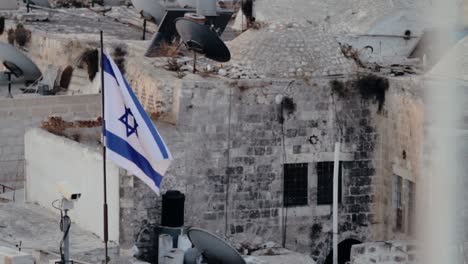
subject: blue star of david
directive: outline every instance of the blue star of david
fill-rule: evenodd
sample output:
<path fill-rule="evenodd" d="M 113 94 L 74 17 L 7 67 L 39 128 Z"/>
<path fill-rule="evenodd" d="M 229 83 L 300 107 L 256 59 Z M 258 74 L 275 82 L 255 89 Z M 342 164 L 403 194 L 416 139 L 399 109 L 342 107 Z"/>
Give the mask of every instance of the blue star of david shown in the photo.
<path fill-rule="evenodd" d="M 138 125 L 134 116 L 130 109 L 130 108 L 125 107 L 125 114 L 121 117 L 118 119 L 125 125 L 126 129 L 127 137 L 129 137 L 133 134 L 135 133 L 138 137 L 138 133 L 137 129 Z"/>

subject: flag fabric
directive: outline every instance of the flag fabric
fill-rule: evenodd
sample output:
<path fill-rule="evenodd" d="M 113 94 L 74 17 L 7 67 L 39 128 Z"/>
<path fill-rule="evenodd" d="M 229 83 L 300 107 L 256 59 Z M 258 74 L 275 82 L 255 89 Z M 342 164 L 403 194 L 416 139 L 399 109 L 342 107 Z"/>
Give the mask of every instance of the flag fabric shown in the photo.
<path fill-rule="evenodd" d="M 136 97 L 128 83 L 119 69 L 110 56 L 104 54 L 103 59 L 104 81 L 105 123 L 103 128 L 108 159 L 112 161 L 119 166 L 127 170 L 139 178 L 158 194 L 163 177 L 171 162 L 172 156 L 160 134 Z"/>

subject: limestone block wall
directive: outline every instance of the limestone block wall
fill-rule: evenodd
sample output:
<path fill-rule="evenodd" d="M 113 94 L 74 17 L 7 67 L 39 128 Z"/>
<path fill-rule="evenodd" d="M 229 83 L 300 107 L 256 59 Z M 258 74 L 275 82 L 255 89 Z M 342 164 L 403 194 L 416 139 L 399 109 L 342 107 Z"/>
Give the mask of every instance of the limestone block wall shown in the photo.
<path fill-rule="evenodd" d="M 376 115 L 376 130 L 379 135 L 375 157 L 375 162 L 377 170 L 377 191 L 376 202 L 379 206 L 375 216 L 375 221 L 379 228 L 379 236 L 386 240 L 402 239 L 411 237 L 417 220 L 412 205 L 408 196 L 410 182 L 414 183 L 414 187 L 417 191 L 422 181 L 422 155 L 424 135 L 425 109 L 423 99 L 419 94 L 422 83 L 418 78 L 408 77 L 397 79 L 391 79 L 391 86 L 386 94 L 385 107 L 382 115 Z M 402 178 L 402 198 L 403 226 L 398 230 L 396 223 L 397 213 L 395 206 L 394 178 L 398 176 Z"/>
<path fill-rule="evenodd" d="M 409 242 L 397 241 L 387 241 L 385 242 L 373 242 L 355 245 L 352 247 L 351 254 L 351 264 L 392 264 L 397 263 L 408 264 L 417 263 L 415 245 Z"/>
<path fill-rule="evenodd" d="M 32 97 L 8 99 L 0 99 L 0 182 L 6 185 L 14 187 L 19 187 L 23 186 L 24 176 L 24 136 L 26 129 L 39 126 L 42 121 L 53 115 L 58 115 L 62 116 L 66 119 L 93 119 L 100 115 L 100 95 L 80 95 L 78 96 L 60 96 L 38 97 Z"/>
<path fill-rule="evenodd" d="M 410 117 L 402 128 L 395 125 L 408 109 L 413 109 L 412 101 L 403 100 L 402 86 L 397 86 L 391 81 L 382 113 L 378 111 L 378 105 L 371 99 L 364 99 L 347 80 L 341 80 L 347 89 L 345 96 L 338 96 L 331 86 L 329 77 L 307 81 L 302 80 L 210 81 L 186 82 L 181 86 L 177 121 L 176 125 L 160 122 L 156 123 L 174 156 L 174 161 L 164 181 L 162 190 L 177 189 L 186 194 L 186 224 L 205 228 L 238 241 L 272 240 L 279 243 L 285 238 L 286 247 L 309 254 L 321 264 L 331 251 L 331 207 L 317 205 L 317 177 L 315 171 L 316 163 L 322 161 L 333 161 L 333 145 L 341 136 L 343 140 L 341 157 L 343 162 L 343 201 L 340 207 L 340 241 L 350 238 L 362 241 L 383 240 L 386 228 L 392 223 L 380 221 L 382 206 L 388 203 L 378 192 L 385 189 L 383 178 L 389 176 L 379 172 L 392 170 L 393 163 L 378 162 L 382 157 L 377 152 L 392 144 L 396 146 L 408 145 L 418 128 L 411 125 Z M 121 182 L 121 203 L 129 206 L 121 209 L 121 244 L 130 247 L 134 244 L 135 235 L 146 223 L 160 223 L 160 199 L 138 180 L 129 176 Z M 308 206 L 283 208 L 283 167 L 284 163 L 308 163 Z M 289 97 L 295 106 L 288 110 L 280 107 L 284 97 Z M 408 163 L 417 162 L 417 151 L 408 150 Z M 391 160 L 399 158 L 400 149 L 390 150 Z M 389 128 L 387 134 L 381 139 L 383 128 Z M 393 140 L 382 144 L 388 137 Z"/>

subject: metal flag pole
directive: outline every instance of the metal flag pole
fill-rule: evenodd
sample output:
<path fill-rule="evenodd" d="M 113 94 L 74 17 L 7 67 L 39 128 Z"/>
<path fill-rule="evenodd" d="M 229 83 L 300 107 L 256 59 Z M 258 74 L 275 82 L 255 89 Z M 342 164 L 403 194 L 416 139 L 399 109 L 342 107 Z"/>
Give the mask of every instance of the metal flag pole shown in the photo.
<path fill-rule="evenodd" d="M 101 29 L 100 34 L 100 42 L 101 48 L 100 46 L 101 56 L 101 88 L 102 110 L 102 128 L 103 140 L 102 144 L 103 146 L 102 150 L 103 162 L 103 173 L 104 195 L 103 215 L 104 217 L 104 233 L 105 255 L 105 263 L 108 263 L 108 216 L 107 195 L 106 162 L 106 155 L 105 130 L 105 104 L 104 81 L 104 59 L 103 36 L 103 32 Z"/>

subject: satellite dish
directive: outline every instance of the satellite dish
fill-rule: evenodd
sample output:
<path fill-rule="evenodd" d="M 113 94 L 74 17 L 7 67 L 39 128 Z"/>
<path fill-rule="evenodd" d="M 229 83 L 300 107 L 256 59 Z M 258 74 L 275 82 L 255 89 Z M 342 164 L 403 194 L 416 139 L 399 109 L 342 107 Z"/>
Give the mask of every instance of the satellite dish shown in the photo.
<path fill-rule="evenodd" d="M 154 19 L 155 23 L 159 25 L 159 24 L 163 18 L 166 12 L 166 8 L 155 0 L 131 0 L 131 1 L 133 5 L 143 16 L 146 20 L 151 20 L 150 18 Z"/>
<path fill-rule="evenodd" d="M 152 38 L 151 43 L 146 52 L 144 56 L 151 57 L 157 56 L 161 46 L 165 43 L 172 43 L 174 39 L 178 38 L 178 34 L 176 30 L 175 24 L 175 20 L 179 18 L 183 17 L 188 13 L 194 13 L 197 11 L 194 9 L 182 8 L 168 8 L 164 17 L 159 25 L 158 32 L 156 32 Z M 218 12 L 218 16 L 214 17 L 212 20 L 213 23 L 211 27 L 220 35 L 223 33 L 232 17 L 234 11 L 230 10 L 222 10 Z"/>
<path fill-rule="evenodd" d="M 30 0 L 30 4 L 44 7 L 50 7 L 49 1 L 47 0 Z"/>
<path fill-rule="evenodd" d="M 180 18 L 176 20 L 176 29 L 182 40 L 189 50 L 202 54 L 206 57 L 215 61 L 220 62 L 227 62 L 231 59 L 230 51 L 224 43 L 218 36 L 215 32 L 211 31 L 207 26 L 197 23 L 189 19 L 185 18 Z"/>
<path fill-rule="evenodd" d="M 208 264 L 246 264 L 245 260 L 242 257 L 239 252 L 226 242 L 215 235 L 201 229 L 193 228 L 188 229 L 188 236 L 194 246 L 197 250 L 201 252 L 204 259 Z"/>
<path fill-rule="evenodd" d="M 3 61 L 3 64 L 16 78 L 23 77 L 25 81 L 29 82 L 33 82 L 40 78 L 42 75 L 39 69 L 34 62 L 31 61 L 28 57 L 18 50 L 13 46 L 9 44 L 0 42 L 0 60 Z"/>

